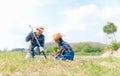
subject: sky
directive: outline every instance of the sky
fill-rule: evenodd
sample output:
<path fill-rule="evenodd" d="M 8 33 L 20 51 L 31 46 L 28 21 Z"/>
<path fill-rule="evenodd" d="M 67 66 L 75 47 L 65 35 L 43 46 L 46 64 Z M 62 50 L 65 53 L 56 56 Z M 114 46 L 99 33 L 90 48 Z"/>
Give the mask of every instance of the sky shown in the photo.
<path fill-rule="evenodd" d="M 103 27 L 108 23 L 106 22 L 113 22 L 117 27 L 116 37 L 119 42 L 120 40 L 120 0 L 74 0 L 0 0 L 0 45 L 0 49 L 9 48 L 7 49 L 20 48 L 28 48 L 28 47 L 30 43 L 29 42 L 25 42 L 25 39 L 28 34 L 31 30 L 29 27 L 30 24 L 34 29 L 37 26 L 41 25 L 44 26 L 45 32 L 43 33 L 45 36 L 45 42 L 53 42 L 52 35 L 55 33 L 60 33 L 63 35 L 63 39 L 68 42 L 84 42 L 88 41 L 105 43 L 107 41 L 105 40 L 106 34 L 102 32 Z"/>

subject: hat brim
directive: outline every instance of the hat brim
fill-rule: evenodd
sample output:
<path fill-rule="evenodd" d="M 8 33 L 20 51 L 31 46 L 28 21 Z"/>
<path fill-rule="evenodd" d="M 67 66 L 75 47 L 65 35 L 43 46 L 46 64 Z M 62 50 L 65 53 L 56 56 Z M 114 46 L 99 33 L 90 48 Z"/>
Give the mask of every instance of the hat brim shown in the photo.
<path fill-rule="evenodd" d="M 40 28 L 36 28 L 36 30 L 38 30 L 44 32 L 44 29 Z"/>

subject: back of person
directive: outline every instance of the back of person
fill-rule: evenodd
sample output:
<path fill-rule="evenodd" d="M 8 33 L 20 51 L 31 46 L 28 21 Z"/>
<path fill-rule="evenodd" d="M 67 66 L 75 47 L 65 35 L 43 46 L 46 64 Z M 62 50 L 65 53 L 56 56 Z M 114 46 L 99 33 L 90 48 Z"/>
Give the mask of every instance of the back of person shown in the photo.
<path fill-rule="evenodd" d="M 66 42 L 61 39 L 59 45 L 58 45 L 60 49 L 58 49 L 64 52 L 60 54 L 64 57 L 63 58 L 62 60 L 68 60 L 66 59 L 71 60 L 75 59 L 74 58 L 74 52 L 71 46 Z"/>
<path fill-rule="evenodd" d="M 61 59 L 62 60 L 73 60 L 74 58 L 74 52 L 72 48 L 67 42 L 63 41 L 62 37 L 60 33 L 57 33 L 53 35 L 53 38 L 54 40 L 58 45 L 59 50 L 56 55 L 55 58 L 57 60 Z"/>

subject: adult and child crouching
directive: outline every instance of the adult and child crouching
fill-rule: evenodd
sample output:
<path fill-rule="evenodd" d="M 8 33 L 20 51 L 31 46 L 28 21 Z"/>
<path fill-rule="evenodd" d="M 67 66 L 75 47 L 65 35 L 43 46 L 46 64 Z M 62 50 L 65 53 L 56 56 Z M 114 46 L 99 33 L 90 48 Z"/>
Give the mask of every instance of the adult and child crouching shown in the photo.
<path fill-rule="evenodd" d="M 26 42 L 30 42 L 29 41 L 31 42 L 29 49 L 29 52 L 26 56 L 26 58 L 32 58 L 30 57 L 34 58 L 36 56 L 34 55 L 39 55 L 40 53 L 40 51 L 38 43 L 40 43 L 40 46 L 44 48 L 45 38 L 45 36 L 43 34 L 44 28 L 42 26 L 38 26 L 40 27 L 37 27 L 35 32 L 34 32 L 34 35 L 33 36 L 33 33 L 31 32 L 27 35 L 26 40 Z M 71 46 L 66 42 L 62 39 L 62 35 L 59 33 L 57 33 L 53 35 L 53 39 L 58 46 L 58 50 L 56 54 L 53 58 L 55 60 L 63 60 L 64 61 L 69 60 L 73 60 L 74 58 L 74 52 Z M 36 40 L 34 36 L 35 34 L 36 38 L 37 38 L 38 42 L 37 41 Z"/>

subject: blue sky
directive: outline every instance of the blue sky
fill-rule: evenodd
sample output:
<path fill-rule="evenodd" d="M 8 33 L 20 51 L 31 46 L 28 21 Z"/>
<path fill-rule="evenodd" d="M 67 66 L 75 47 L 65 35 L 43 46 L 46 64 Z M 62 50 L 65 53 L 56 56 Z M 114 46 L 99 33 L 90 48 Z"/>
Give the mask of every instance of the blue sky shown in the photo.
<path fill-rule="evenodd" d="M 34 27 L 38 26 L 39 25 L 43 25 L 45 29 L 45 32 L 44 32 L 46 39 L 45 37 L 45 42 L 49 42 L 53 41 L 52 36 L 55 33 L 59 32 L 63 35 L 63 39 L 68 42 L 80 42 L 87 41 L 100 42 L 104 43 L 106 42 L 105 38 L 105 34 L 102 31 L 103 26 L 109 22 L 111 21 L 112 22 L 118 27 L 118 30 L 116 34 L 118 41 L 120 41 L 120 34 L 119 36 L 120 30 L 120 4 L 119 6 L 120 0 L 0 0 L 0 25 L 0 31 L 1 36 L 0 43 L 0 49 L 9 48 L 7 49 L 18 48 L 22 48 L 20 47 L 27 48 L 29 45 L 29 43 L 26 43 L 25 40 L 26 35 L 30 32 L 29 25 L 31 25 Z"/>

